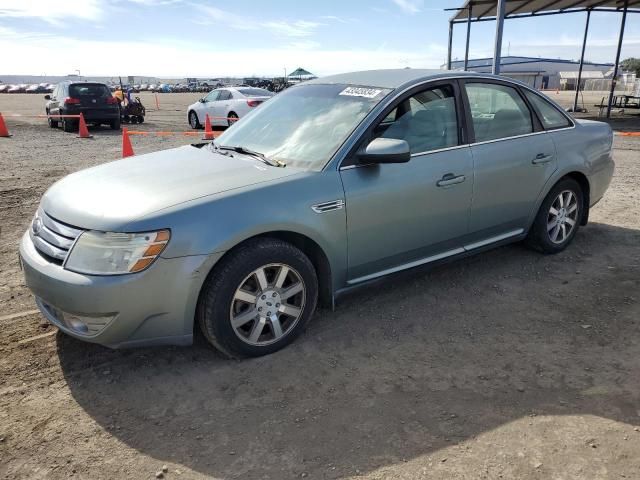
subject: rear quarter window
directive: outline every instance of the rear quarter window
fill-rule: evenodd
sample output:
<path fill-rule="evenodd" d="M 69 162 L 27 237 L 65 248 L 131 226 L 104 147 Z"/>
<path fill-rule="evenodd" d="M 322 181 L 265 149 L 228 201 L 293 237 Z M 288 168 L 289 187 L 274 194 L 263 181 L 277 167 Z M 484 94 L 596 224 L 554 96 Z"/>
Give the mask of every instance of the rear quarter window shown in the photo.
<path fill-rule="evenodd" d="M 536 110 L 545 129 L 555 129 L 568 127 L 572 125 L 565 115 L 558 110 L 555 106 L 540 96 L 527 90 L 524 90 L 525 95 L 534 108 Z"/>

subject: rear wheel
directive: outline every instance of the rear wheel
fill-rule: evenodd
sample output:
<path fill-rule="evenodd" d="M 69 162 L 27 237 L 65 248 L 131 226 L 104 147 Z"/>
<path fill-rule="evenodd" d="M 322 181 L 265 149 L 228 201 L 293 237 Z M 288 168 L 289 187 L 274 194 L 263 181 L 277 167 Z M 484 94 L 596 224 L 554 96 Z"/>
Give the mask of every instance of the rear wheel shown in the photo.
<path fill-rule="evenodd" d="M 75 123 L 72 119 L 67 118 L 63 118 L 62 120 L 62 124 L 64 132 L 70 133 L 75 131 L 76 128 Z"/>
<path fill-rule="evenodd" d="M 314 312 L 317 303 L 318 285 L 315 269 L 304 253 L 291 244 L 275 239 L 258 239 L 247 243 L 233 252 L 218 265 L 207 280 L 201 293 L 196 314 L 201 328 L 206 338 L 217 348 L 231 357 L 254 357 L 272 353 L 291 343 L 302 331 Z"/>
<path fill-rule="evenodd" d="M 529 233 L 526 241 L 529 246 L 541 252 L 553 254 L 564 250 L 571 242 L 577 233 L 583 214 L 583 194 L 580 185 L 574 180 L 566 177 L 555 185 L 544 200 L 540 208 Z"/>
<path fill-rule="evenodd" d="M 189 124 L 192 129 L 200 129 L 201 127 L 198 117 L 195 111 L 190 111 L 188 116 Z"/>
<path fill-rule="evenodd" d="M 228 125 L 229 127 L 233 125 L 234 123 L 238 121 L 239 117 L 238 116 L 235 112 L 230 112 L 228 115 Z"/>
<path fill-rule="evenodd" d="M 121 120 L 122 119 L 118 118 L 113 120 L 110 122 L 110 128 L 113 130 L 119 130 L 121 127 Z"/>

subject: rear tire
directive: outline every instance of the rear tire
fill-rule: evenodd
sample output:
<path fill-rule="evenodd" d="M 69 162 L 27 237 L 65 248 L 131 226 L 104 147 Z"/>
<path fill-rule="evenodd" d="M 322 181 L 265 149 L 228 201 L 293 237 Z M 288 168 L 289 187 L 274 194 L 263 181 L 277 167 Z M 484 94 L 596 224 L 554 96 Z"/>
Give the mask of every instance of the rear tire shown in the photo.
<path fill-rule="evenodd" d="M 70 119 L 66 118 L 62 118 L 62 124 L 64 132 L 71 133 L 75 131 L 76 127 L 75 122 Z"/>
<path fill-rule="evenodd" d="M 188 121 L 191 128 L 195 130 L 196 129 L 200 129 L 201 127 L 198 117 L 195 111 L 190 111 L 188 117 Z"/>
<path fill-rule="evenodd" d="M 248 241 L 226 257 L 213 270 L 203 286 L 197 306 L 196 317 L 204 335 L 218 350 L 231 357 L 255 357 L 270 354 L 288 345 L 304 330 L 316 307 L 318 295 L 318 281 L 313 265 L 304 253 L 291 244 L 273 238 L 262 238 Z"/>
<path fill-rule="evenodd" d="M 239 117 L 238 116 L 235 112 L 230 112 L 228 115 L 228 124 L 229 128 L 231 126 L 238 121 Z"/>
<path fill-rule="evenodd" d="M 569 245 L 575 236 L 579 228 L 583 213 L 583 193 L 579 183 L 571 178 L 566 178 L 559 181 L 550 191 L 542 203 L 531 228 L 525 241 L 528 246 L 543 253 L 550 254 L 559 253 Z"/>
<path fill-rule="evenodd" d="M 118 118 L 113 120 L 110 122 L 110 128 L 113 130 L 120 130 L 121 126 L 121 120 L 122 119 Z"/>

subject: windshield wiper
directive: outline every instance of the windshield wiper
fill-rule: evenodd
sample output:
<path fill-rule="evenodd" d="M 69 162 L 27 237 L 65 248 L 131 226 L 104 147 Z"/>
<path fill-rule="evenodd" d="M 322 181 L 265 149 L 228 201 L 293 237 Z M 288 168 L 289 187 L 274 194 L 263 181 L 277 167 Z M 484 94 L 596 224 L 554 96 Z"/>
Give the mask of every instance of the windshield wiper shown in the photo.
<path fill-rule="evenodd" d="M 229 150 L 241 154 L 249 155 L 257 158 L 264 163 L 276 167 L 285 167 L 286 164 L 276 159 L 271 159 L 259 152 L 254 151 L 241 146 L 217 145 L 217 148 L 221 150 Z"/>

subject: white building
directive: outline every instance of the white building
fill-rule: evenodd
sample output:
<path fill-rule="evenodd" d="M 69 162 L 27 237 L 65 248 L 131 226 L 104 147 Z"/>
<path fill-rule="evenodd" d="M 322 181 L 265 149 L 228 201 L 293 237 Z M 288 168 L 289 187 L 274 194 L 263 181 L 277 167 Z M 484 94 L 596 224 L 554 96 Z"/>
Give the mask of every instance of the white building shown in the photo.
<path fill-rule="evenodd" d="M 501 75 L 516 79 L 538 89 L 563 89 L 574 90 L 579 66 L 579 61 L 558 59 L 512 56 L 506 56 L 501 58 Z M 595 63 L 585 61 L 583 65 L 582 86 L 587 79 L 603 79 L 611 77 L 614 64 Z M 468 66 L 469 70 L 482 73 L 492 73 L 493 58 L 482 58 L 480 59 L 469 59 Z M 450 67 L 454 70 L 462 70 L 464 66 L 464 60 L 455 60 Z M 442 65 L 445 70 L 447 65 Z"/>

